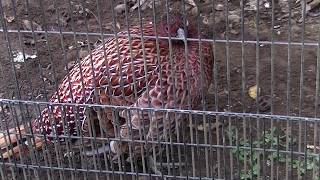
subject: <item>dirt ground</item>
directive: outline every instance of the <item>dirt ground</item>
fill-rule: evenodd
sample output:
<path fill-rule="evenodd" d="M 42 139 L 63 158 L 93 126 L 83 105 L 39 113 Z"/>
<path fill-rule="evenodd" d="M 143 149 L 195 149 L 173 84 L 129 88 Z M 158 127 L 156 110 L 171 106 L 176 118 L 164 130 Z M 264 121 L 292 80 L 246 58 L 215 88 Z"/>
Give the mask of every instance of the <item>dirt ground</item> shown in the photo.
<path fill-rule="evenodd" d="M 256 11 L 248 10 L 244 11 L 244 30 L 241 34 L 241 24 L 240 5 L 238 0 L 231 0 L 228 4 L 228 26 L 226 26 L 226 11 L 219 8 L 226 8 L 223 0 L 215 1 L 214 5 L 209 0 L 197 2 L 200 14 L 198 21 L 203 22 L 201 26 L 202 34 L 209 38 L 214 37 L 219 40 L 230 39 L 229 43 L 217 42 L 215 46 L 215 81 L 206 98 L 206 105 L 205 110 L 256 113 L 259 107 L 259 113 L 268 114 L 311 117 L 318 117 L 316 99 L 316 80 L 318 67 L 317 62 L 318 47 L 309 44 L 317 43 L 320 25 L 317 17 L 306 17 L 305 30 L 300 22 L 300 8 L 296 7 L 292 9 L 291 32 L 289 36 L 289 22 L 288 13 L 282 12 L 279 8 L 275 8 L 274 27 L 272 29 L 271 9 L 261 9 L 259 22 L 256 18 Z M 3 0 L 2 5 L 6 23 L 0 28 L 30 30 L 30 22 L 35 22 L 33 29 L 53 31 L 58 33 L 39 34 L 23 33 L 0 33 L 0 98 L 46 101 L 55 90 L 58 82 L 63 78 L 74 62 L 88 54 L 89 48 L 93 48 L 101 42 L 101 36 L 86 36 L 85 32 L 106 33 L 113 33 L 112 26 L 113 19 L 111 7 L 122 3 L 122 1 L 99 1 L 98 11 L 96 1 L 73 1 L 61 0 L 57 1 L 45 0 L 41 1 L 29 0 L 28 4 L 22 0 L 16 0 L 14 7 L 9 0 Z M 271 121 L 267 119 L 246 118 L 234 118 L 207 116 L 207 121 L 214 126 L 219 122 L 223 125 L 209 133 L 211 143 L 205 142 L 204 131 L 198 129 L 194 135 L 198 139 L 196 143 L 235 146 L 241 138 L 249 141 L 261 138 L 263 133 L 275 126 L 279 134 L 283 133 L 298 141 L 291 145 L 292 152 L 299 151 L 299 144 L 303 147 L 307 145 L 319 146 L 319 134 L 317 130 L 318 122 L 300 123 L 296 121 L 287 126 L 287 121 Z M 227 148 L 203 147 L 193 149 L 188 146 L 184 146 L 184 158 L 188 165 L 180 173 L 184 176 L 192 176 L 192 158 L 186 158 L 194 150 L 194 158 L 196 175 L 206 177 L 206 167 L 210 172 L 210 177 L 233 179 L 244 179 L 240 172 L 246 165 Z M 269 166 L 263 156 L 258 156 L 261 167 L 260 175 L 267 179 L 285 178 L 289 173 L 289 179 L 297 179 L 297 169 L 293 168 L 289 170 L 285 163 L 275 163 Z M 47 179 L 51 175 L 53 179 L 66 178 L 95 179 L 107 176 L 99 174 L 99 168 L 97 172 L 83 173 L 79 171 L 72 174 L 68 171 L 46 170 L 38 170 L 40 179 Z M 7 179 L 33 179 L 33 171 L 27 170 L 27 176 L 23 175 L 22 168 L 13 169 L 14 173 L 10 173 L 9 168 L 5 168 L 4 172 L 8 173 Z M 267 103 L 259 106 L 248 94 L 249 87 L 260 85 L 260 94 L 258 98 Z M 117 29 L 126 30 L 126 15 L 120 8 L 115 18 Z M 2 107 L 2 119 L 12 124 L 14 113 L 10 105 Z M 31 56 L 24 62 L 13 62 L 11 52 L 23 52 Z M 128 13 L 129 26 L 139 23 L 139 15 L 137 10 Z M 141 15 L 144 22 L 152 21 L 153 9 L 147 8 Z M 86 169 L 96 169 L 94 161 L 90 157 L 86 163 Z M 56 160 L 52 160 L 52 167 L 68 167 L 67 159 L 58 166 Z M 180 7 L 180 1 L 169 1 L 169 5 L 174 9 Z M 305 174 L 306 179 L 310 179 L 316 171 L 308 170 Z M 81 159 L 75 158 L 76 168 L 81 168 Z M 191 136 L 188 132 L 183 139 L 192 143 Z M 264 42 L 277 42 L 273 44 L 251 43 L 257 40 Z M 192 116 L 202 125 L 202 116 Z M 307 44 L 303 47 L 293 43 L 302 43 L 302 37 Z M 34 116 L 35 112 L 30 105 L 30 117 Z M 85 33 L 82 35 L 73 35 L 73 31 Z M 103 157 L 98 162 L 103 170 Z M 165 10 L 163 4 L 156 9 Z M 237 136 L 231 135 L 235 127 Z M 58 32 L 72 32 L 68 34 L 62 35 Z M 242 40 L 249 42 L 242 44 L 238 42 Z M 292 43 L 289 49 L 288 37 Z M 207 152 L 209 157 L 201 155 Z M 191 15 L 196 10 L 190 9 Z M 203 162 L 209 162 L 209 167 Z M 247 165 L 247 172 L 251 166 Z M 129 3 L 130 8 L 134 3 Z M 161 16 L 161 11 L 156 13 Z M 306 152 L 302 147 L 301 152 Z M 62 146 L 62 152 L 66 149 Z M 112 178 L 118 179 L 118 175 Z M 44 163 L 42 158 L 40 164 Z M 273 149 L 277 147 L 267 147 Z M 178 170 L 173 170 L 178 174 Z"/>

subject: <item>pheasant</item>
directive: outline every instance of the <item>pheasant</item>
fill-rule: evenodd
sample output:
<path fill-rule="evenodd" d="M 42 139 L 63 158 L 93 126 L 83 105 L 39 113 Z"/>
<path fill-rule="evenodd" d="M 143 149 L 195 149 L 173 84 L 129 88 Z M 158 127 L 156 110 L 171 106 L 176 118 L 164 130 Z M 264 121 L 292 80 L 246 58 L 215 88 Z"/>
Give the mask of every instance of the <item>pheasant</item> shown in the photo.
<path fill-rule="evenodd" d="M 176 124 L 175 119 L 179 119 L 179 123 L 183 123 L 182 118 L 163 112 L 156 112 L 152 114 L 138 112 L 137 108 L 168 108 L 183 109 L 190 108 L 188 103 L 191 103 L 191 109 L 201 103 L 201 93 L 207 89 L 212 80 L 213 59 L 212 44 L 207 42 L 187 41 L 186 38 L 199 38 L 197 32 L 191 23 L 184 24 L 189 21 L 184 19 L 180 13 L 175 12 L 160 20 L 159 24 L 145 24 L 142 29 L 138 26 L 131 27 L 128 31 L 119 32 L 117 37 L 107 39 L 105 43 L 92 51 L 91 55 L 85 58 L 70 71 L 70 75 L 65 77 L 61 83 L 57 92 L 51 97 L 50 102 L 58 103 L 97 104 L 133 107 L 133 109 L 126 108 L 119 111 L 118 118 L 114 117 L 113 111 L 109 108 L 96 109 L 100 126 L 108 137 L 120 137 L 124 139 L 140 139 L 139 131 L 143 128 L 147 130 L 142 138 L 152 140 L 162 139 L 170 130 L 174 131 Z M 90 119 L 87 115 L 90 110 L 82 107 L 75 109 L 71 106 L 65 106 L 63 110 L 61 106 L 47 107 L 41 112 L 41 116 L 31 122 L 35 140 L 33 147 L 41 149 L 45 141 L 54 142 L 56 135 L 67 133 L 72 134 L 76 132 L 77 126 L 82 125 L 82 129 L 87 131 Z M 111 153 L 128 152 L 128 143 L 111 140 L 110 147 Z M 12 144 L 22 143 L 17 136 L 1 134 L 0 139 L 1 149 L 8 148 L 5 142 L 10 138 Z M 20 154 L 18 146 L 14 147 L 1 155 L 5 158 Z M 157 35 L 164 37 L 173 37 L 170 44 L 167 38 L 158 39 L 149 37 Z M 21 126 L 20 129 L 22 134 L 26 134 L 27 127 Z M 17 133 L 17 128 L 8 130 L 12 133 Z M 45 135 L 40 138 L 37 134 Z M 131 38 L 127 38 L 130 32 Z M 115 126 L 119 126 L 119 132 Z M 147 37 L 141 38 L 142 34 Z"/>

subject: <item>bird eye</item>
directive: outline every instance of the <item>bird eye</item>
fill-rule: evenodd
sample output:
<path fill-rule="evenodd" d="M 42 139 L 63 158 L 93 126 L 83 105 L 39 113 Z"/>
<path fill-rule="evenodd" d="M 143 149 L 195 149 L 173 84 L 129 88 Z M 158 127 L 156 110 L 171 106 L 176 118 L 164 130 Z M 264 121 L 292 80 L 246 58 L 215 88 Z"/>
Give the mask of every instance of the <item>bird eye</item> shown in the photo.
<path fill-rule="evenodd" d="M 166 25 L 165 30 L 168 34 L 169 30 L 169 27 L 167 26 Z"/>

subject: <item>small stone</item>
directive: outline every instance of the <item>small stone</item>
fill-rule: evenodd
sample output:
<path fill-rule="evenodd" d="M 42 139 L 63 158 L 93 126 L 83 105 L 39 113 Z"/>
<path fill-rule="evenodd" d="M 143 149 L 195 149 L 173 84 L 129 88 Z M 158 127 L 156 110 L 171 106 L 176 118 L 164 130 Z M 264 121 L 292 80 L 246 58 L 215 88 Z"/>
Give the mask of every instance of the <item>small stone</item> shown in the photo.
<path fill-rule="evenodd" d="M 84 24 L 86 22 L 82 20 L 78 20 L 77 22 L 76 20 L 76 24 L 79 26 Z"/>
<path fill-rule="evenodd" d="M 291 28 L 291 31 L 296 33 L 300 32 L 301 28 L 299 26 L 295 25 L 294 24 Z"/>
<path fill-rule="evenodd" d="M 75 61 L 71 61 L 67 64 L 68 70 L 71 70 L 74 66 L 76 63 Z"/>
<path fill-rule="evenodd" d="M 79 54 L 79 58 L 82 59 L 86 57 L 89 53 L 87 50 L 80 49 Z"/>
<path fill-rule="evenodd" d="M 21 68 L 21 64 L 15 64 L 16 69 L 20 69 Z"/>
<path fill-rule="evenodd" d="M 40 31 L 42 31 L 42 27 L 40 25 L 33 21 L 32 22 L 28 20 L 22 20 L 22 22 L 24 30 L 30 30 L 28 31 L 32 30 L 33 27 L 33 30 Z"/>
<path fill-rule="evenodd" d="M 67 54 L 66 59 L 67 57 L 68 62 L 73 61 L 76 59 L 77 59 L 77 52 L 74 48 L 73 50 L 70 50 Z"/>
<path fill-rule="evenodd" d="M 47 11 L 51 12 L 51 13 L 55 12 L 55 8 L 53 4 L 52 4 L 48 6 Z"/>
<path fill-rule="evenodd" d="M 316 70 L 316 66 L 314 65 L 310 65 L 310 67 L 309 65 L 307 69 L 309 69 L 306 71 L 311 72 L 315 72 Z"/>
<path fill-rule="evenodd" d="M 275 24 L 274 29 L 278 29 L 282 26 L 279 25 L 276 25 Z"/>
<path fill-rule="evenodd" d="M 35 40 L 30 38 L 29 38 L 25 40 L 24 43 L 26 45 L 35 45 Z"/>
<path fill-rule="evenodd" d="M 206 16 L 204 16 L 202 22 L 204 23 L 202 24 L 209 25 L 209 18 Z"/>
<path fill-rule="evenodd" d="M 239 33 L 240 32 L 233 29 L 229 31 L 231 32 L 230 33 L 234 35 L 238 35 Z"/>
<path fill-rule="evenodd" d="M 115 12 L 119 14 L 124 12 L 126 7 L 126 4 L 120 4 L 118 5 L 114 8 Z"/>
<path fill-rule="evenodd" d="M 224 5 L 220 3 L 215 6 L 215 10 L 220 11 L 222 11 L 224 9 Z"/>
<path fill-rule="evenodd" d="M 235 14 L 231 14 L 233 15 L 229 15 L 228 18 L 229 20 L 234 22 L 239 23 L 241 18 L 239 18 L 241 17 Z"/>
<path fill-rule="evenodd" d="M 15 17 L 13 16 L 6 16 L 5 14 L 5 18 L 8 23 L 12 23 L 15 19 Z"/>
<path fill-rule="evenodd" d="M 194 6 L 191 10 L 191 14 L 193 15 L 197 15 L 199 11 L 198 9 L 199 8 L 195 6 L 195 8 Z"/>

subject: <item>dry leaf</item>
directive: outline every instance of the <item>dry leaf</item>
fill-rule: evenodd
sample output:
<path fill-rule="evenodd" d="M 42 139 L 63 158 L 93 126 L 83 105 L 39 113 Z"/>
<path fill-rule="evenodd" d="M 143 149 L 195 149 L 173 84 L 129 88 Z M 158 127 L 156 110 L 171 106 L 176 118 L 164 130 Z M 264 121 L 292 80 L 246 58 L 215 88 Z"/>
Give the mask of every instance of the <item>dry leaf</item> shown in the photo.
<path fill-rule="evenodd" d="M 22 20 L 23 26 L 24 29 L 27 30 L 32 30 L 31 28 L 33 25 L 33 29 L 37 31 L 41 31 L 42 29 L 42 27 L 40 25 L 33 21 L 31 22 L 28 20 Z"/>
<path fill-rule="evenodd" d="M 14 21 L 15 19 L 15 17 L 13 16 L 8 16 L 4 15 L 6 16 L 4 17 L 8 23 L 10 23 Z"/>
<path fill-rule="evenodd" d="M 320 150 L 320 147 L 318 146 L 311 145 L 307 145 L 307 149 L 314 149 L 312 150 L 317 149 L 315 150 Z"/>
<path fill-rule="evenodd" d="M 249 92 L 248 93 L 251 98 L 256 99 L 257 97 L 257 85 L 255 85 L 249 88 Z"/>

